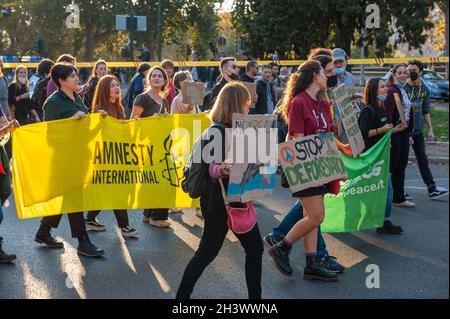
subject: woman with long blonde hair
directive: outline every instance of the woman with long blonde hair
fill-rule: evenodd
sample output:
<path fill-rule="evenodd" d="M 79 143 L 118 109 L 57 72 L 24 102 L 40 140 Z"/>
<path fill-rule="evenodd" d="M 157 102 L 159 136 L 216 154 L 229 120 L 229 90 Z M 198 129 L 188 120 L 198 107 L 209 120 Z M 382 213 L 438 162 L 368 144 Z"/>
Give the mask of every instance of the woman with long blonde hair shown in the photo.
<path fill-rule="evenodd" d="M 228 216 L 219 180 L 223 180 L 224 188 L 227 189 L 232 166 L 226 159 L 225 132 L 226 128 L 231 128 L 233 113 L 247 114 L 252 100 L 249 92 L 243 84 L 236 82 L 230 82 L 224 86 L 220 92 L 210 113 L 210 120 L 215 123 L 207 130 L 219 130 L 208 139 L 203 147 L 214 141 L 215 145 L 221 145 L 222 150 L 220 159 L 215 162 L 202 164 L 207 165 L 209 174 L 206 174 L 205 189 L 207 190 L 200 198 L 201 209 L 205 223 L 200 245 L 186 268 L 176 295 L 176 299 L 189 299 L 196 283 L 206 267 L 217 257 L 229 229 L 227 222 Z M 257 223 L 250 231 L 244 234 L 235 233 L 246 253 L 245 273 L 249 299 L 261 299 L 261 283 L 263 245 L 259 228 Z M 215 138 L 221 139 L 218 144 Z M 239 205 L 240 203 L 230 203 Z"/>

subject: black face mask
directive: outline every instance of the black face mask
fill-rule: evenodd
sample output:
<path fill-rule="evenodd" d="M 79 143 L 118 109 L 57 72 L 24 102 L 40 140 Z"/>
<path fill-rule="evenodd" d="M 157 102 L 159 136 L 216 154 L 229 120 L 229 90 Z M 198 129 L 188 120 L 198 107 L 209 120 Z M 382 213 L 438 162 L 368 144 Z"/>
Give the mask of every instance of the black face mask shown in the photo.
<path fill-rule="evenodd" d="M 419 75 L 418 74 L 417 72 L 413 71 L 411 71 L 410 74 L 410 78 L 412 81 L 416 81 L 417 80 Z"/>
<path fill-rule="evenodd" d="M 239 79 L 239 76 L 233 73 L 232 72 L 229 76 L 233 81 L 234 79 L 234 81 Z"/>
<path fill-rule="evenodd" d="M 332 88 L 336 86 L 337 86 L 337 76 L 335 75 L 333 76 L 327 77 L 327 86 L 328 88 Z"/>

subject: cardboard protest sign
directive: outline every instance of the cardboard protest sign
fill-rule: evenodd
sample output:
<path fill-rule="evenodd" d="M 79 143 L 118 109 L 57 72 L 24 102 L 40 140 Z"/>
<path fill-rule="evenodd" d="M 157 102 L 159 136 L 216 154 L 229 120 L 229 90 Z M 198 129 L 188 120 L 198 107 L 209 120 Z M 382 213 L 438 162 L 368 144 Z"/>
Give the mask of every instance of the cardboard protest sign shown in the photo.
<path fill-rule="evenodd" d="M 231 154 L 230 157 L 234 163 L 230 177 L 227 196 L 230 202 L 245 202 L 262 198 L 271 194 L 276 185 L 276 174 L 277 163 L 276 159 L 277 141 L 276 127 L 277 127 L 277 115 L 249 115 L 233 114 L 233 126 Z M 265 153 L 264 156 L 259 156 Z"/>
<path fill-rule="evenodd" d="M 204 94 L 204 83 L 200 82 L 184 82 L 184 85 L 182 91 L 182 103 L 192 105 L 201 105 L 203 104 Z"/>
<path fill-rule="evenodd" d="M 317 187 L 338 179 L 347 178 L 347 173 L 345 167 L 338 150 L 332 133 L 320 133 L 320 134 L 308 136 L 298 139 L 279 144 L 279 158 L 292 192 L 293 193 L 312 187 Z"/>
<path fill-rule="evenodd" d="M 352 151 L 353 157 L 356 157 L 364 151 L 365 145 L 363 137 L 360 130 L 357 117 L 357 113 L 353 105 L 351 100 L 354 95 L 354 89 L 350 89 L 344 84 L 343 84 L 333 89 L 333 96 L 337 107 L 339 111 L 340 116 L 344 130 L 348 138 L 348 142 L 350 145 Z"/>
<path fill-rule="evenodd" d="M 248 89 L 252 98 L 252 102 L 251 106 L 254 106 L 256 103 L 255 99 L 254 101 L 254 97 L 256 94 L 256 83 L 244 82 L 241 83 Z"/>
<path fill-rule="evenodd" d="M 398 93 L 393 93 L 395 101 L 401 122 L 406 124 L 407 122 L 405 111 L 403 108 L 403 106 L 400 97 Z"/>

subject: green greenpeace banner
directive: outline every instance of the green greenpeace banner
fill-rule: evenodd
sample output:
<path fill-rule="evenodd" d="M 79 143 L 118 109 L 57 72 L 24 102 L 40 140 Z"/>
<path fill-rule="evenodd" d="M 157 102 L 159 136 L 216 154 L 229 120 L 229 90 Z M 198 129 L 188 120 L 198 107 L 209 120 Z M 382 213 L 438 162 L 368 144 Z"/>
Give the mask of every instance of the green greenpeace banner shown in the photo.
<path fill-rule="evenodd" d="M 381 227 L 383 223 L 387 199 L 388 183 L 390 160 L 391 132 L 389 132 L 374 146 L 369 150 L 356 158 L 348 157 L 342 154 L 342 158 L 348 174 L 348 180 L 341 187 L 339 195 L 327 195 L 325 198 L 325 212 L 326 214 L 324 222 L 321 226 L 321 231 L 330 233 L 347 232 L 352 232 Z"/>

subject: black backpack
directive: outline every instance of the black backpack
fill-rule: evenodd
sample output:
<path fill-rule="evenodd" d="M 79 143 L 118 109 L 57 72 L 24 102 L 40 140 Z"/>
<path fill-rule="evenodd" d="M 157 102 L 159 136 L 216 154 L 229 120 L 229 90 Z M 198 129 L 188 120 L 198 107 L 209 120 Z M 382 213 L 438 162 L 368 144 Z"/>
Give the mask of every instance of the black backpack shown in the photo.
<path fill-rule="evenodd" d="M 32 97 L 31 100 L 33 109 L 39 110 L 42 111 L 43 107 L 44 104 L 47 98 L 47 85 L 50 80 L 50 76 L 37 83 Z"/>
<path fill-rule="evenodd" d="M 194 142 L 192 151 L 190 155 L 189 160 L 183 170 L 183 179 L 181 183 L 182 190 L 194 199 L 198 198 L 205 192 L 205 188 L 207 179 L 207 175 L 209 170 L 209 165 L 203 162 L 203 160 L 199 163 L 194 162 L 194 158 L 201 158 L 203 148 L 205 140 L 203 139 L 206 134 L 208 134 L 208 130 L 214 127 L 219 128 L 225 129 L 227 127 L 221 123 L 214 123 Z"/>

